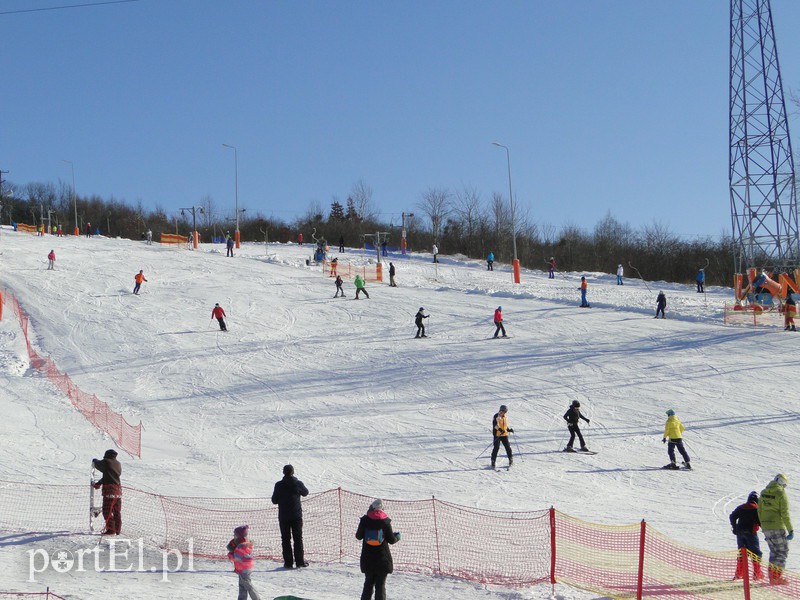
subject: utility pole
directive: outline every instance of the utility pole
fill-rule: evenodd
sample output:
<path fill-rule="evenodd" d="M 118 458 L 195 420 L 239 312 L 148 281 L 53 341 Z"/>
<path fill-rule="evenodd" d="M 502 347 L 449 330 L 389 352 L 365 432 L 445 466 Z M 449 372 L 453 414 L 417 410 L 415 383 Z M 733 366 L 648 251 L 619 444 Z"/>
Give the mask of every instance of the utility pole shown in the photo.
<path fill-rule="evenodd" d="M 193 218 L 193 240 L 192 245 L 195 250 L 198 248 L 198 233 L 196 227 L 196 216 L 197 212 L 204 215 L 204 211 L 203 207 L 195 206 L 185 208 L 181 208 L 181 215 L 183 215 L 185 211 L 191 211 Z M 176 234 L 177 232 L 177 216 L 176 218 Z"/>

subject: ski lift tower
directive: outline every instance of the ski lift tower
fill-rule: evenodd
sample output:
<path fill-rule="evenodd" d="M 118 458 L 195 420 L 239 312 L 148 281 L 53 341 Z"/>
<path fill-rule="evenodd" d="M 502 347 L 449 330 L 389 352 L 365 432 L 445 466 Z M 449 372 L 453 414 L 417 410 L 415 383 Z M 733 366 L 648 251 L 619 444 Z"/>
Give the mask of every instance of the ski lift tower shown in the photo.
<path fill-rule="evenodd" d="M 740 273 L 752 267 L 789 272 L 800 265 L 800 250 L 795 173 L 786 107 L 779 65 L 770 0 L 731 0 L 729 130 L 729 177 L 735 272 Z"/>

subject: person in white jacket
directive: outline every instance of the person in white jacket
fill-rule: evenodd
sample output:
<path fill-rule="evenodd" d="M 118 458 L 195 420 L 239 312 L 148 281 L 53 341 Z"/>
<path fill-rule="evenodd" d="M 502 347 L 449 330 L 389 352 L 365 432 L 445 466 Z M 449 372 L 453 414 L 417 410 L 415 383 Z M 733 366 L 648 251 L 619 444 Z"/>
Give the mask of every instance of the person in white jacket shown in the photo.
<path fill-rule="evenodd" d="M 617 285 L 624 285 L 623 282 L 623 276 L 624 272 L 623 265 L 619 263 L 618 267 L 616 275 L 617 275 Z"/>
<path fill-rule="evenodd" d="M 438 263 L 438 253 L 439 253 L 437 245 L 434 243 L 432 247 L 433 261 L 434 263 Z"/>

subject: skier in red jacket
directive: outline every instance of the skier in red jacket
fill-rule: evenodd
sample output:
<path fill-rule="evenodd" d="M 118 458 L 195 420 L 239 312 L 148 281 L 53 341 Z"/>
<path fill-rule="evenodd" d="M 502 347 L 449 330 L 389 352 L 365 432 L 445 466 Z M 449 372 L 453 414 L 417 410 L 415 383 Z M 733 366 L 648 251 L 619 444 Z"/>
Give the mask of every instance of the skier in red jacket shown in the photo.
<path fill-rule="evenodd" d="M 220 330 L 227 331 L 226 325 L 224 319 L 226 315 L 224 309 L 217 303 L 212 311 L 212 318 L 216 318 L 218 321 L 220 326 Z"/>

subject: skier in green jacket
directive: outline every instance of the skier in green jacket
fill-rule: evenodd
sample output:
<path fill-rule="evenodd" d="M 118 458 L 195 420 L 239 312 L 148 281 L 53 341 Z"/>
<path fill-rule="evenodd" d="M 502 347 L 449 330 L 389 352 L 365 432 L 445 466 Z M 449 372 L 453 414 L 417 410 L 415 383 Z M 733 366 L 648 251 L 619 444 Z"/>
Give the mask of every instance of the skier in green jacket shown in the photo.
<path fill-rule="evenodd" d="M 771 585 L 780 585 L 786 583 L 783 572 L 788 554 L 788 541 L 793 540 L 793 528 L 790 518 L 788 497 L 785 490 L 789 480 L 785 474 L 778 474 L 761 493 L 761 497 L 758 507 L 758 515 L 764 535 L 770 550 L 769 565 L 769 580 Z"/>
<path fill-rule="evenodd" d="M 365 288 L 365 284 L 364 280 L 360 275 L 356 275 L 354 282 L 356 289 L 356 293 L 355 298 L 359 300 L 359 295 L 362 291 L 368 299 L 369 295 Z"/>

